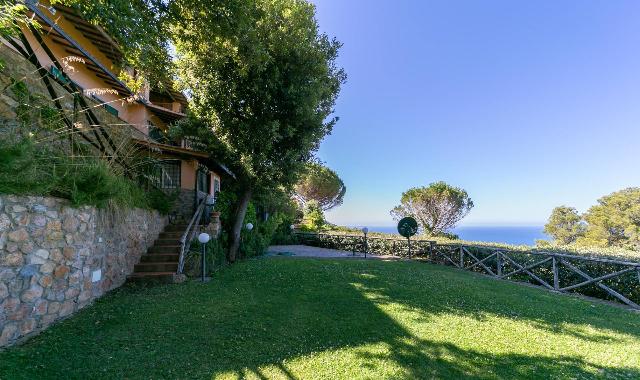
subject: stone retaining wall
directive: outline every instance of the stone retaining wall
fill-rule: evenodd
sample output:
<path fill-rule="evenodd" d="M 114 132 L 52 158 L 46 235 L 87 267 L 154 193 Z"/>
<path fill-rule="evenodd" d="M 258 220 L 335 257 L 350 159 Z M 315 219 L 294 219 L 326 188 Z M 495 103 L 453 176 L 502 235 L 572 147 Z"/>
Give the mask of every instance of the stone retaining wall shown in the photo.
<path fill-rule="evenodd" d="M 167 218 L 162 216 L 158 212 L 138 209 L 126 210 L 101 210 L 91 207 L 72 208 L 66 200 L 44 197 L 31 197 L 0 195 L 0 347 L 11 345 L 46 328 L 56 321 L 67 317 L 109 291 L 122 285 L 142 255 L 154 242 L 167 223 Z"/>

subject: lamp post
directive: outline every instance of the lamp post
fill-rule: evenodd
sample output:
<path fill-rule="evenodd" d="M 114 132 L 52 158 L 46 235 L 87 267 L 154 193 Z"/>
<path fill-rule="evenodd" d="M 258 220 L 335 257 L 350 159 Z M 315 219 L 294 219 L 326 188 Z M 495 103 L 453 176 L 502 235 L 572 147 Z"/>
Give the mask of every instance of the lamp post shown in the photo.
<path fill-rule="evenodd" d="M 198 237 L 198 241 L 201 243 L 202 247 L 202 261 L 201 265 L 202 275 L 202 282 L 207 282 L 208 280 L 206 277 L 206 244 L 209 242 L 210 238 L 209 234 L 205 233 L 200 233 Z"/>
<path fill-rule="evenodd" d="M 296 235 L 295 234 L 295 225 L 293 224 L 290 225 L 291 241 L 292 243 L 296 244 L 298 243 L 298 239 Z"/>
<path fill-rule="evenodd" d="M 245 226 L 245 229 L 250 232 L 254 227 L 255 226 L 251 223 L 247 223 Z M 240 244 L 242 247 L 243 243 L 243 238 L 241 233 L 240 240 Z M 242 257 L 246 257 L 246 254 L 245 256 Z"/>
<path fill-rule="evenodd" d="M 362 228 L 362 231 L 364 235 L 364 256 L 366 259 L 366 257 L 368 249 L 367 235 L 369 230 L 366 226 Z"/>

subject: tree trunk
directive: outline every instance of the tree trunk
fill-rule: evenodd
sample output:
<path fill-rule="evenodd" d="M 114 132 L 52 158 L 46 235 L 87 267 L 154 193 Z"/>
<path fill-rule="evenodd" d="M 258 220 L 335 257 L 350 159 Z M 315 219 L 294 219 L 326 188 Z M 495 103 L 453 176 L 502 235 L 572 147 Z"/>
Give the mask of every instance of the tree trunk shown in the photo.
<path fill-rule="evenodd" d="M 235 211 L 233 228 L 229 231 L 229 240 L 230 244 L 227 256 L 228 261 L 232 263 L 236 261 L 238 252 L 240 245 L 241 232 L 243 227 L 246 213 L 252 194 L 251 188 L 247 187 L 243 192 L 240 198 Z"/>

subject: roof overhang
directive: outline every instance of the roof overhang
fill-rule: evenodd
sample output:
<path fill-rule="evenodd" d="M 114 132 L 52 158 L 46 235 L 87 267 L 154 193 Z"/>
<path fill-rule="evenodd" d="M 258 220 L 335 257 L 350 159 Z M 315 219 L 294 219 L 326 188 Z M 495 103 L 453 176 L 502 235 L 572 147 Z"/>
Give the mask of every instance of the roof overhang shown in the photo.
<path fill-rule="evenodd" d="M 162 154 L 165 154 L 179 158 L 190 159 L 195 159 L 202 163 L 209 168 L 217 173 L 231 178 L 236 179 L 235 174 L 224 165 L 212 158 L 207 152 L 196 151 L 186 148 L 177 147 L 172 145 L 164 144 L 142 139 L 132 138 L 133 142 L 138 145 L 144 147 Z"/>
<path fill-rule="evenodd" d="M 150 149 L 158 152 L 180 157 L 181 158 L 185 158 L 196 159 L 204 161 L 204 160 L 209 158 L 209 154 L 205 152 L 195 151 L 191 149 L 179 147 L 171 145 L 158 143 L 153 141 L 146 140 L 134 138 L 131 140 L 137 145 L 146 147 Z"/>
<path fill-rule="evenodd" d="M 158 117 L 164 122 L 168 124 L 169 123 L 179 120 L 187 116 L 186 114 L 178 112 L 173 111 L 163 107 L 158 106 L 148 102 L 144 102 L 145 106 Z"/>
<path fill-rule="evenodd" d="M 50 29 L 48 33 L 53 41 L 64 46 L 68 53 L 86 57 L 90 62 L 86 63 L 89 70 L 96 72 L 96 75 L 112 86 L 121 93 L 128 95 L 132 94 L 131 90 L 114 74 L 92 55 L 88 52 L 74 39 L 65 32 L 56 22 L 51 19 L 40 9 L 36 3 L 28 0 L 25 4 L 43 26 Z M 94 26 L 85 22 L 87 28 L 93 28 L 94 32 L 90 35 L 86 31 L 82 34 L 93 42 L 98 48 L 102 43 L 103 47 L 99 50 L 105 49 L 110 45 L 105 38 L 103 33 Z"/>

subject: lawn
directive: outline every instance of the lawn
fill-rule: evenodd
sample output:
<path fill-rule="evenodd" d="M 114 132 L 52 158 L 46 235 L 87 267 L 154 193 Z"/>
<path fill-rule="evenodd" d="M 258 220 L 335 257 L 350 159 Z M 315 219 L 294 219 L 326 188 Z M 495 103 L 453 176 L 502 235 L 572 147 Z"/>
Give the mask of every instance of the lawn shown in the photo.
<path fill-rule="evenodd" d="M 196 282 L 147 288 L 126 287 L 117 291 L 23 345 L 0 353 L 0 379 L 122 378 L 281 379 L 516 378 L 640 378 L 640 314 L 449 268 L 425 263 L 276 258 L 248 260 L 222 271 L 207 285 Z"/>

